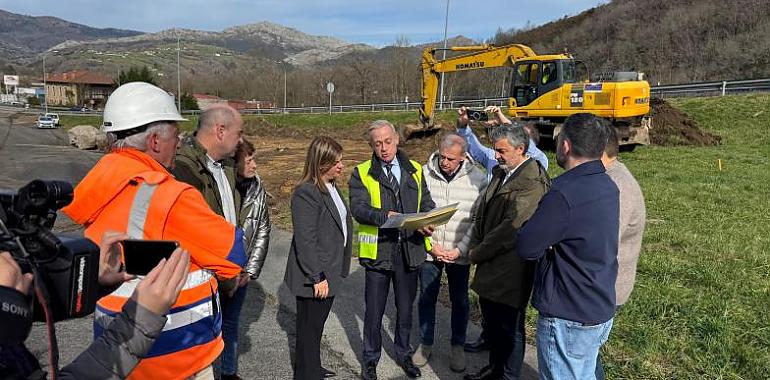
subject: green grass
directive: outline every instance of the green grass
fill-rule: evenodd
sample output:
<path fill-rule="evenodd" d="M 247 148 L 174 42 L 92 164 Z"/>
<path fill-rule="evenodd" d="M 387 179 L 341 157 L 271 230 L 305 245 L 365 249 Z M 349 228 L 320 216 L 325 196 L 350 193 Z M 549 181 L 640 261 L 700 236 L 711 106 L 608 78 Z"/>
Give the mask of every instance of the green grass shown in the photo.
<path fill-rule="evenodd" d="M 640 183 L 646 199 L 647 222 L 636 286 L 630 300 L 616 317 L 612 335 L 604 350 L 606 367 L 610 378 L 737 379 L 764 379 L 770 374 L 770 219 L 770 175 L 767 170 L 770 153 L 770 95 L 675 99 L 674 104 L 695 118 L 702 128 L 723 136 L 723 144 L 717 147 L 644 147 L 620 156 Z M 723 170 L 719 172 L 717 160 L 722 160 Z"/>
<path fill-rule="evenodd" d="M 67 115 L 60 115 L 60 127 L 68 130 L 74 126 L 83 125 L 90 125 L 99 128 L 101 124 L 102 120 L 101 115 L 79 115 L 75 116 Z"/>

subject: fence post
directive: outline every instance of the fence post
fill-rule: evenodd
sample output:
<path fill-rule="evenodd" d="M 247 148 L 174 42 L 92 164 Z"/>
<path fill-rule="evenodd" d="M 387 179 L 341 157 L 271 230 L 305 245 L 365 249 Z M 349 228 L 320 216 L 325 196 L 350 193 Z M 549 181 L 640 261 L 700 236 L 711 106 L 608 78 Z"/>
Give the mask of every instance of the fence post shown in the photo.
<path fill-rule="evenodd" d="M 725 81 L 723 81 L 722 84 L 722 96 L 725 96 L 726 90 L 726 86 L 727 82 Z"/>

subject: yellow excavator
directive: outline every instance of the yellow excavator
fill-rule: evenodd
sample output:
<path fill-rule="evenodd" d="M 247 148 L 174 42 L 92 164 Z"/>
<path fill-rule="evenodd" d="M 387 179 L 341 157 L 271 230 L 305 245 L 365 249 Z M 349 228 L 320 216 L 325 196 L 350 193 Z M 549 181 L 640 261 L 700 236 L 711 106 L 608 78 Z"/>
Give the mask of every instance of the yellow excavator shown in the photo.
<path fill-rule="evenodd" d="M 571 115 L 577 113 L 589 113 L 610 120 L 617 129 L 620 142 L 625 149 L 632 149 L 637 145 L 649 145 L 649 130 L 651 126 L 650 107 L 650 86 L 641 73 L 633 72 L 615 72 L 598 74 L 590 82 L 587 65 L 568 54 L 538 55 L 528 46 L 517 44 L 498 47 L 487 44 L 476 46 L 451 47 L 446 50 L 468 53 L 442 60 L 435 59 L 435 54 L 441 48 L 428 48 L 423 51 L 421 64 L 422 74 L 422 106 L 419 112 L 420 125 L 402 131 L 407 137 L 415 132 L 423 132 L 435 129 L 434 116 L 440 74 L 444 73 L 504 67 L 511 67 L 511 83 L 508 102 L 508 112 L 511 117 L 524 121 L 534 121 L 543 137 L 554 138 L 560 131 L 562 122 Z"/>

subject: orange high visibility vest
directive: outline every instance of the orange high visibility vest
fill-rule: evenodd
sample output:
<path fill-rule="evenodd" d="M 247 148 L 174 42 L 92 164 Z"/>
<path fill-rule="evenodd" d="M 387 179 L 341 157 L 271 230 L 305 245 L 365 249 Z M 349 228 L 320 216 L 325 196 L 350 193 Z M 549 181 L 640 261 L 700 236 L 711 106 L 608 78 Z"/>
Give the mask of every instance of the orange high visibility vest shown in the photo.
<path fill-rule="evenodd" d="M 106 230 L 125 231 L 131 238 L 177 240 L 191 255 L 190 272 L 178 299 L 169 311 L 166 324 L 150 350 L 131 373 L 128 379 L 185 379 L 210 365 L 218 357 L 224 346 L 221 337 L 221 318 L 215 274 L 224 278 L 231 278 L 241 272 L 240 266 L 245 260 L 242 244 L 242 232 L 209 209 L 200 193 L 189 185 L 175 180 L 167 171 L 143 153 L 134 149 L 106 155 L 76 188 L 73 203 L 62 211 L 86 226 L 85 236 L 96 242 L 101 241 L 101 237 Z M 97 302 L 94 324 L 95 337 L 100 336 L 134 291 L 140 279 L 136 279 L 125 283 L 112 293 Z M 232 261 L 239 246 L 242 258 Z"/>

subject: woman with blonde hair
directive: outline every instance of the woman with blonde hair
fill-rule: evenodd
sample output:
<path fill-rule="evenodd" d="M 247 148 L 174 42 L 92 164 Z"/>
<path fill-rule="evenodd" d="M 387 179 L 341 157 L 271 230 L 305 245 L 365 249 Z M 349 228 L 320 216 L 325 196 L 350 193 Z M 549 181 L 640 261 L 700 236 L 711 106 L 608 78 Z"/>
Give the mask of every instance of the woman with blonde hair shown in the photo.
<path fill-rule="evenodd" d="M 294 190 L 291 200 L 293 237 L 288 258 L 284 281 L 296 298 L 297 305 L 294 379 L 313 380 L 334 376 L 333 372 L 322 367 L 320 360 L 320 343 L 325 322 L 331 309 L 334 297 L 340 289 L 342 279 L 349 274 L 352 245 L 352 220 L 347 206 L 342 199 L 335 182 L 341 175 L 344 167 L 341 160 L 343 150 L 340 144 L 330 137 L 322 136 L 314 139 L 309 146 L 301 180 Z"/>

